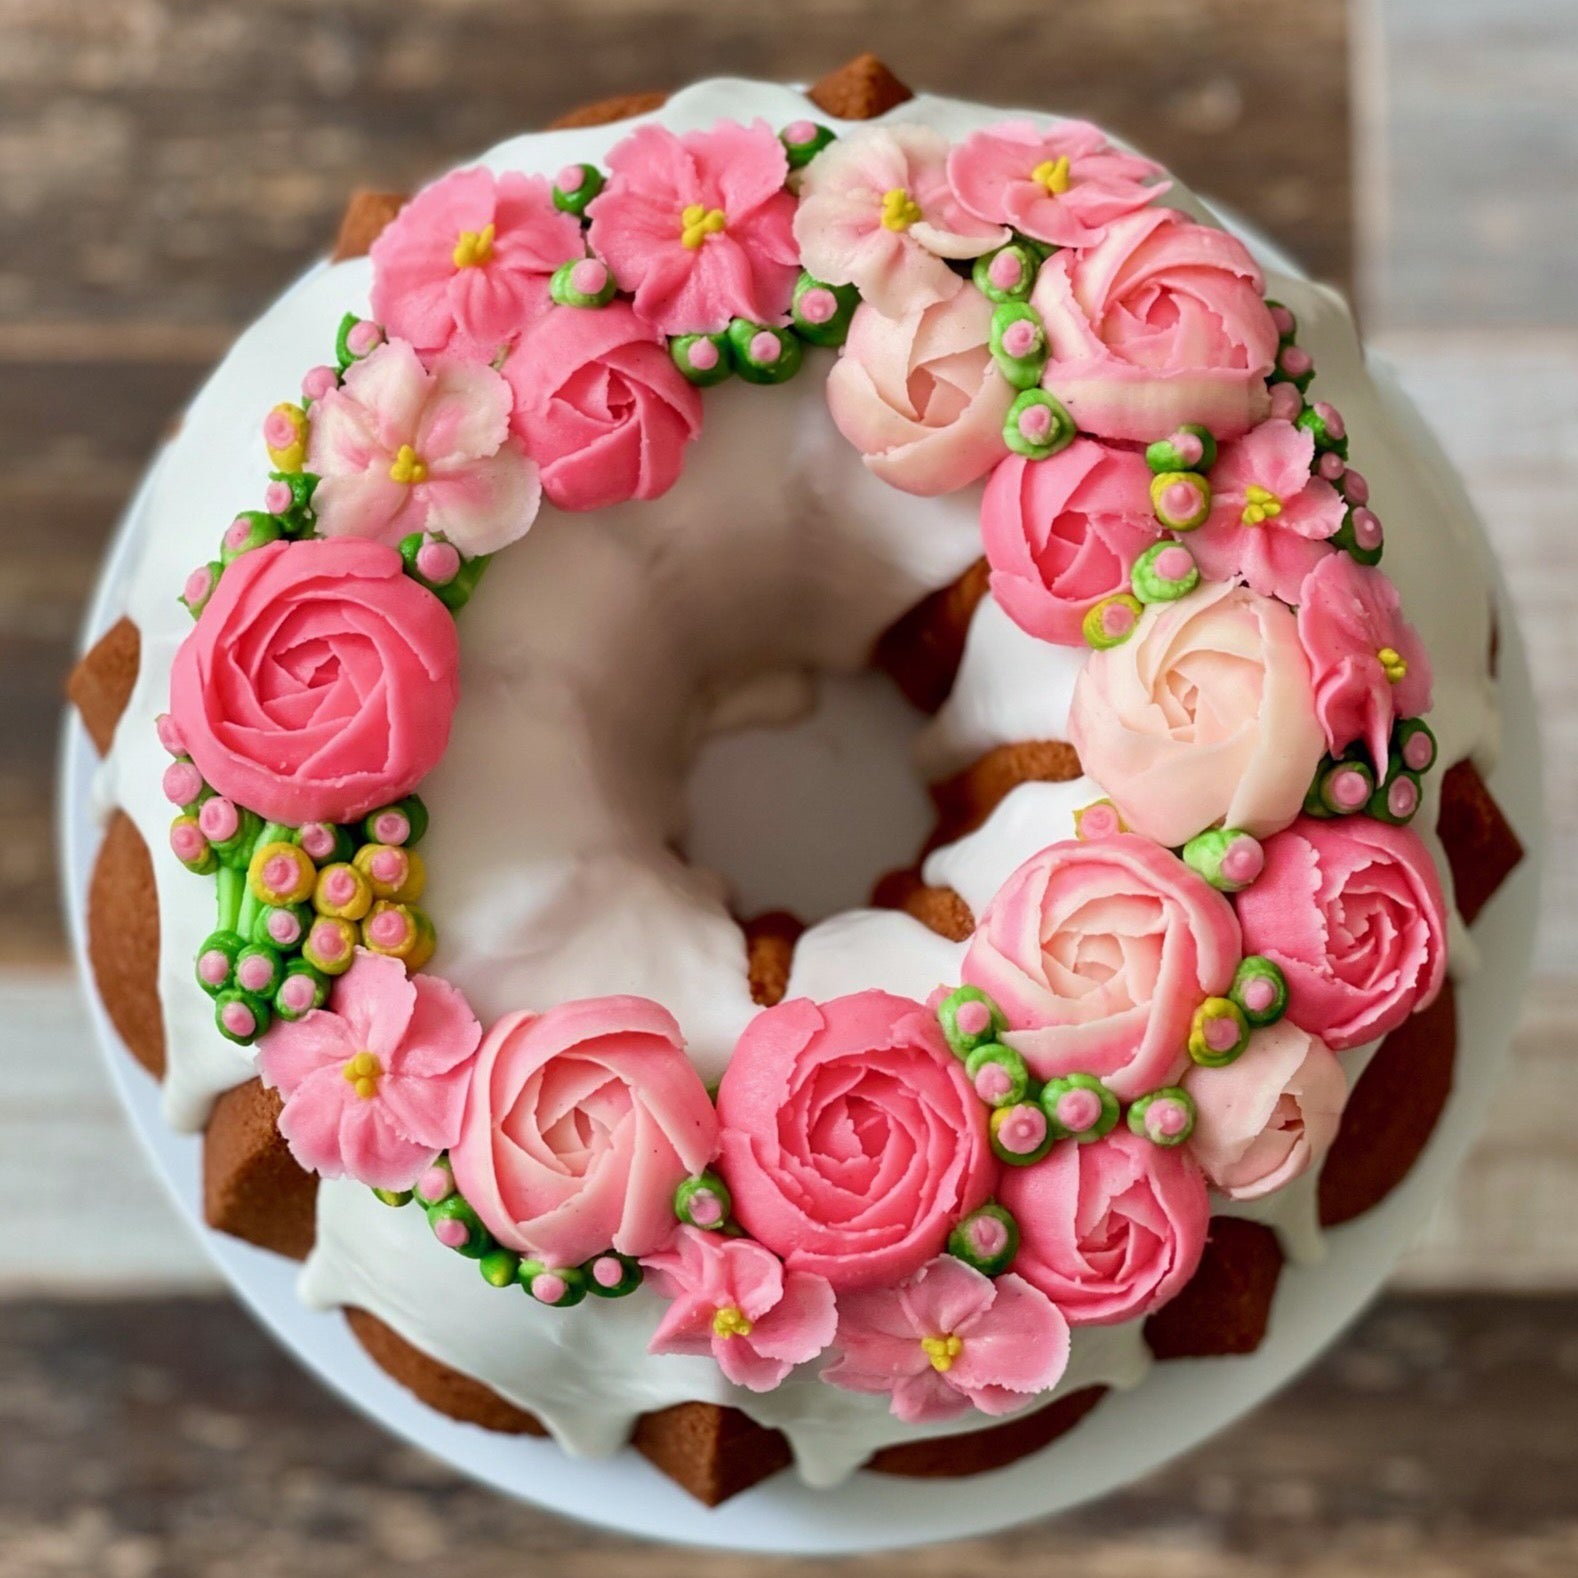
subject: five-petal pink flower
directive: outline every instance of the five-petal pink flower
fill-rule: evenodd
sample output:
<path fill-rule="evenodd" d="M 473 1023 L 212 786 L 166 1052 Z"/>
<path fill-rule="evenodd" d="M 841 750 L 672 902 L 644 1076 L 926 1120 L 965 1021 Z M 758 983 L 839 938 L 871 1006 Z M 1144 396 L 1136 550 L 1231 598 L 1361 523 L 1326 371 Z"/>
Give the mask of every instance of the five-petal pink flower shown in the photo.
<path fill-rule="evenodd" d="M 1008 240 L 1008 230 L 968 213 L 947 184 L 947 140 L 930 128 L 910 125 L 867 127 L 831 143 L 806 167 L 793 229 L 806 270 L 829 284 L 855 284 L 865 301 L 889 318 L 902 317 L 955 294 L 964 283 L 944 260 L 977 257 Z"/>
<path fill-rule="evenodd" d="M 483 167 L 455 172 L 420 191 L 375 239 L 369 252 L 375 271 L 371 299 L 373 314 L 390 335 L 408 340 L 424 355 L 448 349 L 489 362 L 500 347 L 517 339 L 549 307 L 549 279 L 558 265 L 584 254 L 585 243 L 576 218 L 555 209 L 546 178 L 513 172 L 498 176 Z"/>
<path fill-rule="evenodd" d="M 635 310 L 661 333 L 673 335 L 721 331 L 734 316 L 760 323 L 783 323 L 800 268 L 791 227 L 796 201 L 784 188 L 788 160 L 781 142 L 763 120 L 746 125 L 724 120 L 706 132 L 675 133 L 655 124 L 642 126 L 614 147 L 608 156 L 609 184 L 588 207 L 590 246 L 609 266 L 621 290 L 633 293 Z"/>
<path fill-rule="evenodd" d="M 1255 592 L 1297 604 L 1304 577 L 1323 559 L 1335 551 L 1327 540 L 1341 527 L 1346 506 L 1332 483 L 1310 474 L 1315 439 L 1286 420 L 1268 420 L 1238 440 L 1224 444 L 1210 474 L 1212 505 L 1207 521 L 1188 541 L 1203 574 L 1212 581 L 1241 577 Z"/>
<path fill-rule="evenodd" d="M 1114 148 L 1099 127 L 1083 121 L 1065 121 L 1046 128 L 1027 120 L 1003 122 L 974 133 L 950 151 L 946 170 L 954 194 L 969 213 L 986 222 L 1010 225 L 1027 236 L 1061 247 L 1085 247 L 1098 241 L 1110 223 L 1169 190 L 1160 165 Z"/>
<path fill-rule="evenodd" d="M 501 374 L 479 363 L 443 358 L 429 370 L 408 341 L 390 340 L 349 369 L 341 386 L 313 403 L 306 465 L 320 479 L 312 500 L 320 535 L 359 537 L 395 546 L 407 535 L 424 531 L 445 536 L 465 556 L 491 553 L 524 535 L 537 514 L 541 491 L 538 468 L 509 433 L 512 394 Z"/>
<path fill-rule="evenodd" d="M 345 1176 L 375 1189 L 406 1190 L 458 1136 L 474 1057 L 482 1030 L 461 992 L 431 975 L 408 976 L 400 961 L 359 950 L 350 968 L 336 981 L 327 1008 L 314 1010 L 295 1022 L 277 1020 L 259 1042 L 259 1066 L 263 1082 L 285 1096 L 278 1127 L 300 1166 L 329 1179 Z"/>
<path fill-rule="evenodd" d="M 825 1279 L 807 1272 L 787 1271 L 776 1255 L 753 1241 L 681 1226 L 671 1247 L 641 1261 L 657 1293 L 672 1300 L 649 1344 L 650 1353 L 712 1356 L 730 1382 L 759 1393 L 777 1387 L 795 1366 L 817 1357 L 832 1340 L 837 1322 L 833 1289 Z"/>
<path fill-rule="evenodd" d="M 1049 1298 L 1016 1274 L 990 1278 L 959 1260 L 943 1254 L 899 1285 L 841 1293 L 838 1303 L 837 1360 L 822 1372 L 823 1380 L 848 1390 L 891 1395 L 890 1412 L 907 1423 L 925 1423 L 953 1418 L 973 1407 L 986 1415 L 1009 1414 L 1055 1384 L 1068 1365 L 1069 1323 Z"/>

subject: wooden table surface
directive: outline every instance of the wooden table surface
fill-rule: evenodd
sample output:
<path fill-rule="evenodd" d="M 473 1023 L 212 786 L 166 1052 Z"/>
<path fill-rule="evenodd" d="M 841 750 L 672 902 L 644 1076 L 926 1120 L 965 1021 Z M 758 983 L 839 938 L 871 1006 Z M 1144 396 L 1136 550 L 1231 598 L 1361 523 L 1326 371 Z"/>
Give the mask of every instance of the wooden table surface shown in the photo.
<path fill-rule="evenodd" d="M 498 1503 L 373 1434 L 294 1371 L 227 1304 L 169 1296 L 208 1277 L 152 1187 L 102 1086 L 65 967 L 49 811 L 61 682 L 104 540 L 156 439 L 236 331 L 323 245 L 351 185 L 402 187 L 576 101 L 726 71 L 795 79 L 872 47 L 915 84 L 972 97 L 1086 111 L 1128 133 L 1357 292 L 1367 329 L 1443 432 L 1491 526 L 1534 657 L 1546 726 L 1553 833 L 1538 972 L 1517 1063 L 1491 1132 L 1410 1273 L 1417 1285 L 1578 1290 L 1578 1143 L 1564 1117 L 1578 1040 L 1578 542 L 1572 501 L 1578 488 L 1578 186 L 1571 105 L 1578 97 L 1578 5 L 1560 0 L 1233 0 L 807 0 L 788 8 L 711 0 L 586 0 L 553 16 L 517 0 L 0 0 L 0 815 L 0 1153 L 34 1158 L 33 1202 L 1 1234 L 0 1575 L 287 1575 L 431 1571 L 471 1578 L 552 1562 L 570 1573 L 634 1564 L 633 1548 Z M 1570 1574 L 1578 1570 L 1578 1303 L 1511 1296 L 1393 1301 L 1310 1380 L 1180 1467 L 1059 1526 L 907 1559 L 904 1568 L 1191 1577 L 1257 1573 Z M 1351 32 L 1358 63 L 1355 177 L 1341 108 Z M 739 1564 L 647 1553 L 650 1571 L 736 1572 Z M 84 1304 L 38 1295 L 110 1291 L 118 1301 Z M 870 1559 L 850 1571 L 898 1572 L 898 1562 Z"/>

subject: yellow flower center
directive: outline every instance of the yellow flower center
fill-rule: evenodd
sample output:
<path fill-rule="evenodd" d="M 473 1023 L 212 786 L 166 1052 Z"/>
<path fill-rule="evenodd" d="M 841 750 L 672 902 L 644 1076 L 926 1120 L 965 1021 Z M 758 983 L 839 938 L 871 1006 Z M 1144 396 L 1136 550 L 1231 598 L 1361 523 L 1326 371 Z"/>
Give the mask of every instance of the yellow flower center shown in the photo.
<path fill-rule="evenodd" d="M 1408 663 L 1396 650 L 1388 646 L 1378 649 L 1376 655 L 1388 681 L 1394 685 L 1401 682 L 1408 674 Z"/>
<path fill-rule="evenodd" d="M 884 227 L 895 232 L 903 232 L 923 217 L 919 206 L 904 188 L 894 188 L 885 193 L 882 201 L 881 222 Z"/>
<path fill-rule="evenodd" d="M 1281 514 L 1283 506 L 1279 498 L 1269 490 L 1255 484 L 1250 484 L 1245 491 L 1246 502 L 1241 514 L 1241 523 L 1251 526 L 1257 526 Z"/>
<path fill-rule="evenodd" d="M 345 1062 L 342 1069 L 343 1078 L 353 1086 L 356 1095 L 362 1099 L 370 1099 L 376 1095 L 379 1079 L 383 1072 L 379 1059 L 373 1053 L 364 1050 L 356 1054 Z"/>
<path fill-rule="evenodd" d="M 713 1319 L 713 1330 L 716 1335 L 723 1338 L 743 1337 L 750 1335 L 754 1325 L 744 1314 L 740 1306 L 730 1305 L 718 1308 Z"/>
<path fill-rule="evenodd" d="M 725 231 L 727 222 L 724 211 L 716 208 L 708 210 L 701 204 L 691 204 L 683 209 L 681 215 L 681 241 L 686 248 L 694 250 L 700 248 L 708 237 Z"/>
<path fill-rule="evenodd" d="M 963 1340 L 957 1334 L 929 1336 L 920 1339 L 920 1345 L 928 1357 L 933 1369 L 940 1373 L 947 1373 L 963 1349 Z"/>
<path fill-rule="evenodd" d="M 1067 192 L 1071 183 L 1070 160 L 1066 153 L 1055 160 L 1042 161 L 1032 172 L 1032 179 L 1045 188 L 1049 195 L 1060 196 Z"/>
<path fill-rule="evenodd" d="M 489 222 L 480 232 L 464 231 L 460 233 L 452 253 L 452 260 L 457 269 L 483 265 L 489 261 L 493 253 L 495 234 L 495 225 Z"/>
<path fill-rule="evenodd" d="M 403 484 L 417 484 L 425 481 L 427 477 L 427 467 L 409 443 L 401 446 L 389 470 L 390 479 Z"/>

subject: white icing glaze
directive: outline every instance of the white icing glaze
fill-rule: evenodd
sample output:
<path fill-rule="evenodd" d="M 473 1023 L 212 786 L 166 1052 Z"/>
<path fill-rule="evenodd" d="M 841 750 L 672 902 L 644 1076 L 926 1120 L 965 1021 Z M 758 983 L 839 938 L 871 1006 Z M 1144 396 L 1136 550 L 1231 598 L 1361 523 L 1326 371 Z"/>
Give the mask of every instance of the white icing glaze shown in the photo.
<path fill-rule="evenodd" d="M 742 943 L 717 881 L 677 860 L 685 763 L 706 728 L 794 710 L 797 669 L 859 667 L 875 635 L 922 594 L 948 582 L 977 556 L 977 489 L 935 501 L 899 495 L 871 477 L 829 424 L 813 359 L 806 375 L 777 391 L 725 386 L 706 395 L 706 430 L 665 499 L 573 519 L 546 508 L 527 539 L 500 556 L 460 623 L 466 677 L 449 754 L 422 791 L 434 814 L 427 849 L 445 975 L 464 987 L 483 1017 L 601 991 L 647 992 L 675 1011 L 704 1075 L 715 1077 L 751 1011 Z M 417 1210 L 389 1211 L 361 1187 L 330 1182 L 319 1193 L 318 1245 L 301 1278 L 306 1299 L 365 1307 L 428 1352 L 539 1415 L 572 1452 L 613 1451 L 641 1411 L 690 1398 L 730 1403 L 788 1434 L 804 1478 L 834 1484 L 885 1443 L 979 1427 L 976 1418 L 922 1430 L 895 1422 L 881 1404 L 798 1376 L 770 1395 L 736 1392 L 709 1362 L 646 1355 L 657 1303 L 646 1294 L 567 1316 L 490 1289 L 461 1257 L 436 1252 Z M 189 971 L 214 914 L 208 885 L 191 879 L 168 850 L 154 717 L 165 705 L 170 659 L 190 624 L 174 593 L 229 517 L 258 498 L 267 472 L 257 433 L 262 414 L 324 356 L 343 311 L 366 308 L 370 266 L 362 259 L 312 271 L 245 335 L 191 407 L 152 488 L 126 609 L 143 633 L 142 670 L 99 787 L 100 803 L 125 807 L 153 852 L 161 920 L 160 990 L 169 1048 L 164 1107 L 175 1127 L 200 1128 L 215 1095 L 250 1076 L 252 1057 L 219 1038 Z M 1341 406 L 1388 537 L 1387 565 L 1436 662 L 1435 724 L 1445 762 L 1494 753 L 1493 693 L 1485 668 L 1490 599 L 1466 499 L 1403 399 L 1368 377 L 1346 308 L 1330 292 L 1278 273 L 1269 290 L 1293 308 L 1317 365 L 1317 393 Z M 915 748 L 928 775 L 951 773 L 999 743 L 1062 737 L 1080 654 L 1030 641 L 986 598 L 974 617 L 955 693 Z M 798 946 L 790 991 L 824 997 L 873 985 L 919 997 L 956 974 L 960 950 L 902 914 L 861 911 L 813 926 Z M 1018 788 L 982 830 L 930 856 L 925 872 L 979 908 L 1014 864 L 1072 828 L 1071 811 L 1101 793 L 1085 781 Z M 818 112 L 790 88 L 723 79 L 681 91 L 653 117 L 678 130 L 761 116 L 776 125 Z M 1079 1330 L 1061 1392 L 1096 1383 L 1136 1385 L 1149 1363 L 1137 1323 Z M 555 171 L 567 161 L 598 161 L 630 127 L 624 124 L 518 137 L 484 157 L 491 168 Z M 1318 1252 L 1311 1181 L 1254 1208 L 1299 1259 Z M 918 97 L 890 115 L 959 136 L 1002 113 L 954 101 Z M 1434 773 L 1419 824 L 1433 826 L 1440 773 Z M 1457 971 L 1472 958 L 1460 926 L 1452 937 Z"/>

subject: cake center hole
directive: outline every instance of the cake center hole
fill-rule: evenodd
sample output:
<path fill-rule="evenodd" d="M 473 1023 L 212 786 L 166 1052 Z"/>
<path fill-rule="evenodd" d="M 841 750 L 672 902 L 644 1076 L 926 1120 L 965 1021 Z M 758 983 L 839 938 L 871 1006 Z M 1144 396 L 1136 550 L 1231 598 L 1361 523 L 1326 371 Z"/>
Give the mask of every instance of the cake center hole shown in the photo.
<path fill-rule="evenodd" d="M 734 911 L 744 918 L 773 909 L 787 909 L 808 924 L 844 910 L 867 907 L 873 885 L 884 872 L 912 863 L 932 826 L 934 809 L 910 761 L 911 742 L 925 719 L 884 675 L 869 671 L 854 675 L 822 674 L 813 679 L 815 705 L 789 723 L 720 728 L 702 742 L 688 782 L 689 831 L 685 854 L 694 864 L 717 871 L 727 882 Z"/>

